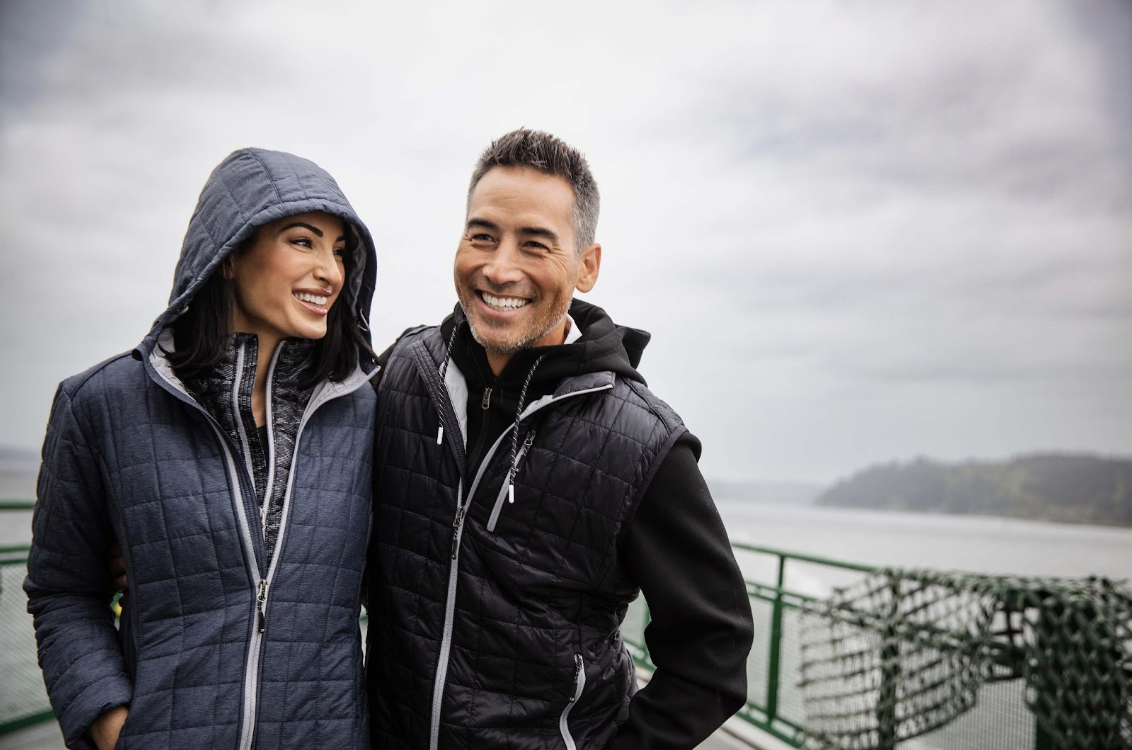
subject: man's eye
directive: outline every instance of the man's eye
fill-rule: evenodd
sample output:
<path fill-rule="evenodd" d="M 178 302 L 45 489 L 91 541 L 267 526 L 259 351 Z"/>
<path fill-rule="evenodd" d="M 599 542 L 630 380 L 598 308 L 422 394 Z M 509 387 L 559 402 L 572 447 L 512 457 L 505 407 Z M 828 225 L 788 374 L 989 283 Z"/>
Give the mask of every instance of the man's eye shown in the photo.
<path fill-rule="evenodd" d="M 537 250 L 548 250 L 547 246 L 537 241 L 530 240 L 526 242 L 526 246 L 532 249 Z"/>
<path fill-rule="evenodd" d="M 471 236 L 472 241 L 479 242 L 490 242 L 494 239 L 490 234 L 479 233 Z"/>

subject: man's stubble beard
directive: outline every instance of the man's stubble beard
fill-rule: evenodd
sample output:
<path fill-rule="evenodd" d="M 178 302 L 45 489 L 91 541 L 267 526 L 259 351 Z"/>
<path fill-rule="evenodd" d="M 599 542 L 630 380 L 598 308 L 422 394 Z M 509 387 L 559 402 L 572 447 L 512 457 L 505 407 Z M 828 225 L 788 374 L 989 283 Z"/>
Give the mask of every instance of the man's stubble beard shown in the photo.
<path fill-rule="evenodd" d="M 458 294 L 459 300 L 474 340 L 484 348 L 488 353 L 500 356 L 511 356 L 532 346 L 552 330 L 561 324 L 568 314 L 572 296 L 567 296 L 564 300 L 552 321 L 547 326 L 539 326 L 536 319 L 532 328 L 542 330 L 520 331 L 512 341 L 494 342 L 486 340 L 479 330 L 474 316 L 468 313 L 469 307 L 479 302 L 478 295 L 472 294 L 472 300 L 466 299 L 466 293 L 462 288 Z M 485 327 L 491 330 L 491 325 Z"/>

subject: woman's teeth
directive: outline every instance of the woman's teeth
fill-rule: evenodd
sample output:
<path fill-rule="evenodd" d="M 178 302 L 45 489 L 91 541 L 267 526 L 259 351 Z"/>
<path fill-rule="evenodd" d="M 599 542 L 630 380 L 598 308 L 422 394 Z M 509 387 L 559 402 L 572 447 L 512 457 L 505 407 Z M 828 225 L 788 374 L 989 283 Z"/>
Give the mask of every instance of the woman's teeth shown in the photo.
<path fill-rule="evenodd" d="M 328 301 L 328 297 L 315 295 L 308 293 L 299 292 L 292 295 L 301 301 L 309 302 L 319 306 L 325 306 Z"/>

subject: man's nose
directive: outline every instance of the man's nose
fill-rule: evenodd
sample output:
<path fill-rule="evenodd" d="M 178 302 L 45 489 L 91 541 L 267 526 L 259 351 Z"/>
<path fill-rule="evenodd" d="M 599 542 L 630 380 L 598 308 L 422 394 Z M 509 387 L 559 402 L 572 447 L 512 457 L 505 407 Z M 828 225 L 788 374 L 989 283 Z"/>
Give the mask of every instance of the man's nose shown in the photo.
<path fill-rule="evenodd" d="M 491 255 L 483 269 L 484 276 L 488 281 L 501 286 L 509 283 L 521 281 L 522 277 L 520 262 L 521 258 L 518 243 L 510 239 L 504 239 Z"/>

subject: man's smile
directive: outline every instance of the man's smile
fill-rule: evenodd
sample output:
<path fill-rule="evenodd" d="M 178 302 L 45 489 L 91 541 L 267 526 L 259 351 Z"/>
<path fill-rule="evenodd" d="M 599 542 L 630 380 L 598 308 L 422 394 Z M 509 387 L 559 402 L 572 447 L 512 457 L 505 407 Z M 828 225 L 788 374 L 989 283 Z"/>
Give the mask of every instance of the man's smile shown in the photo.
<path fill-rule="evenodd" d="M 479 295 L 482 301 L 489 307 L 494 310 L 501 312 L 505 312 L 518 309 L 525 306 L 530 303 L 529 299 L 520 297 L 498 296 L 485 291 L 480 291 Z"/>

